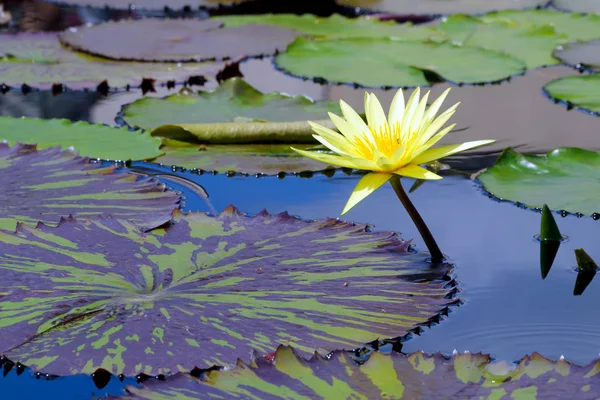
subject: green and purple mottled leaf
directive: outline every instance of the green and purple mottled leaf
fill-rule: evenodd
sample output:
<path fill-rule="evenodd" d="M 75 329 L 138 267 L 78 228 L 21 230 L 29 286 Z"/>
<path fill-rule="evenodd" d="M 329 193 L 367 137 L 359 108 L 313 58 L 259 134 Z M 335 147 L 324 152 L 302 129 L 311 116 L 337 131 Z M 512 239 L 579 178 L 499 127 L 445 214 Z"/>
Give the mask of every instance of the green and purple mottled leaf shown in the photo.
<path fill-rule="evenodd" d="M 95 88 L 105 81 L 109 88 L 138 87 L 144 82 L 151 86 L 150 80 L 154 79 L 158 84 L 187 82 L 192 83 L 203 80 L 200 78 L 212 79 L 223 65 L 216 63 L 192 63 L 188 64 L 119 62 L 93 57 L 66 49 L 58 41 L 57 34 L 51 33 L 30 34 L 25 33 L 16 35 L 0 34 L 0 84 L 19 87 L 23 84 L 42 89 L 52 88 L 56 84 L 61 84 L 73 89 Z"/>
<path fill-rule="evenodd" d="M 202 399 L 292 399 L 296 400 L 321 399 L 352 399 L 363 400 L 386 399 L 489 399 L 561 399 L 596 400 L 600 395 L 600 360 L 583 367 L 571 364 L 564 360 L 552 361 L 536 353 L 523 358 L 515 369 L 503 362 L 493 363 L 488 355 L 466 353 L 447 358 L 440 354 L 430 355 L 418 352 L 409 355 L 373 353 L 368 361 L 359 367 L 346 352 L 335 351 L 329 359 L 316 355 L 307 361 L 289 347 L 281 346 L 276 352 L 273 364 L 255 356 L 249 364 L 239 361 L 236 367 L 228 370 L 210 371 L 201 374 L 200 379 L 180 372 L 164 381 L 147 381 L 142 388 L 129 386 L 127 390 L 136 399 L 158 400 L 175 399 L 181 400 Z"/>
<path fill-rule="evenodd" d="M 89 159 L 80 157 L 68 151 L 63 152 L 58 148 L 51 148 L 37 151 L 35 145 L 24 145 L 20 144 L 10 147 L 4 143 L 0 143 L 0 222 L 0 229 L 14 231 L 17 221 L 35 225 L 39 221 L 48 224 L 57 224 L 62 216 L 73 215 L 83 217 L 111 214 L 131 221 L 144 229 L 151 229 L 168 222 L 179 201 L 179 196 L 172 192 L 164 192 L 164 186 L 153 179 L 136 180 L 137 176 L 123 172 L 115 172 L 115 167 L 103 167 L 89 163 Z"/>
<path fill-rule="evenodd" d="M 177 62 L 215 60 L 221 60 L 251 56 L 271 55 L 284 50 L 298 35 L 294 30 L 268 25 L 255 24 L 237 27 L 227 28 L 220 22 L 212 20 L 186 19 L 144 19 L 142 20 L 124 20 L 105 23 L 89 27 L 72 28 L 59 35 L 60 41 L 71 48 L 90 54 L 115 60 Z"/>
<path fill-rule="evenodd" d="M 176 215 L 174 224 L 142 234 L 131 223 L 111 218 L 64 221 L 56 228 L 19 226 L 17 234 L 0 232 L 0 353 L 36 369 L 55 374 L 90 373 L 101 367 L 113 373 L 136 374 L 142 372 L 150 374 L 235 363 L 236 358 L 253 350 L 263 353 L 272 352 L 282 343 L 290 343 L 305 353 L 343 348 L 352 349 L 374 340 L 401 336 L 421 324 L 436 320 L 452 301 L 448 299 L 457 290 L 445 279 L 452 266 L 445 264 L 431 268 L 426 255 L 407 251 L 409 243 L 388 232 L 369 232 L 366 227 L 333 219 L 309 222 L 285 214 L 271 215 L 265 212 L 249 218 L 230 207 L 215 218 L 204 214 Z"/>

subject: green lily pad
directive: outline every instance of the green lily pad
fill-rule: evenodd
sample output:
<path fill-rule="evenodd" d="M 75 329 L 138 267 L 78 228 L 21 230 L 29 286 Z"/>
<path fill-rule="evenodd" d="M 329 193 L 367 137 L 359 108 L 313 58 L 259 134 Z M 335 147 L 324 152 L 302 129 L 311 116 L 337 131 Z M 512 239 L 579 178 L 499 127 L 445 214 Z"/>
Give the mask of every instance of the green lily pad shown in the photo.
<path fill-rule="evenodd" d="M 151 229 L 168 222 L 179 201 L 179 196 L 172 192 L 164 192 L 164 186 L 153 179 L 137 180 L 137 176 L 123 172 L 115 172 L 115 167 L 102 167 L 89 163 L 89 159 L 80 157 L 70 152 L 62 152 L 58 147 L 38 151 L 34 145 L 24 145 L 20 144 L 10 147 L 5 143 L 0 144 L 0 229 L 14 231 L 18 221 L 34 225 L 39 221 L 49 224 L 57 224 L 62 216 L 74 215 L 80 217 L 85 217 L 110 214 L 120 218 L 124 218 L 145 229 Z"/>
<path fill-rule="evenodd" d="M 465 15 L 452 15 L 443 20 L 439 26 L 440 30 L 445 33 L 448 38 L 454 42 L 465 46 L 480 47 L 504 53 L 524 61 L 527 67 L 531 69 L 546 65 L 556 64 L 560 62 L 552 57 L 552 50 L 566 40 L 566 36 L 557 34 L 552 26 L 548 25 L 540 26 L 516 22 L 512 20 L 504 21 L 499 20 L 488 22 L 482 19 Z"/>
<path fill-rule="evenodd" d="M 72 148 L 82 156 L 89 156 L 95 158 L 115 160 L 145 160 L 154 158 L 164 153 L 159 148 L 161 144 L 160 139 L 152 137 L 149 132 L 133 132 L 125 128 L 115 128 L 98 124 L 91 124 L 82 121 L 72 122 L 66 119 L 55 119 L 49 120 L 33 118 L 22 118 L 0 117 L 0 141 L 5 140 L 11 145 L 19 142 L 31 144 L 36 144 L 39 149 L 60 146 L 64 149 Z"/>
<path fill-rule="evenodd" d="M 558 35 L 565 36 L 568 41 L 583 40 L 588 40 L 600 37 L 600 15 L 590 14 L 585 15 L 577 13 L 569 13 L 561 12 L 545 9 L 539 10 L 509 10 L 505 11 L 488 13 L 480 17 L 484 22 L 505 22 L 506 24 L 531 25 L 541 27 L 548 26 L 554 29 Z"/>
<path fill-rule="evenodd" d="M 16 35 L 0 34 L 0 84 L 19 87 L 23 84 L 42 89 L 49 89 L 61 84 L 72 89 L 82 89 L 97 88 L 102 91 L 107 91 L 111 88 L 141 87 L 145 90 L 153 90 L 154 80 L 158 84 L 172 84 L 184 82 L 191 84 L 200 83 L 215 76 L 222 65 L 218 63 L 198 63 L 188 64 L 119 62 L 93 57 L 66 49 L 58 41 L 57 34 L 51 33 L 34 34 L 25 33 Z"/>
<path fill-rule="evenodd" d="M 284 50 L 298 35 L 295 31 L 274 26 L 254 24 L 230 28 L 224 27 L 222 23 L 214 20 L 184 19 L 144 19 L 114 21 L 88 27 L 72 28 L 59 35 L 60 41 L 73 49 L 94 55 L 114 60 L 176 62 L 216 60 L 223 60 L 248 56 L 257 56 L 270 55 Z"/>
<path fill-rule="evenodd" d="M 315 147 L 313 144 L 260 144 L 238 145 L 234 144 L 226 145 L 203 145 L 181 142 L 176 145 L 170 145 L 160 148 L 166 153 L 154 161 L 167 165 L 173 165 L 190 169 L 197 169 L 207 171 L 216 171 L 221 173 L 234 172 L 253 174 L 276 175 L 282 173 L 320 172 L 324 170 L 337 168 L 302 156 L 291 150 L 290 146 L 304 150 Z"/>
<path fill-rule="evenodd" d="M 542 156 L 520 154 L 511 149 L 505 150 L 494 165 L 479 176 L 485 190 L 499 198 L 524 204 L 529 207 L 541 208 L 545 202 L 550 209 L 557 211 L 564 210 L 571 213 L 581 213 L 587 215 L 593 215 L 600 211 L 600 205 L 598 201 L 598 174 L 600 170 L 600 153 L 577 148 L 565 148 L 556 149 Z"/>
<path fill-rule="evenodd" d="M 553 52 L 553 56 L 565 64 L 572 66 L 576 68 L 594 71 L 600 71 L 600 39 L 583 42 L 575 42 L 567 44 L 558 48 Z"/>
<path fill-rule="evenodd" d="M 286 142 L 291 143 L 301 142 L 317 143 L 312 136 L 314 133 L 306 121 L 323 119 L 330 112 L 340 113 L 339 105 L 331 101 L 314 101 L 304 96 L 292 96 L 276 92 L 264 94 L 239 78 L 228 80 L 211 92 L 202 92 L 196 93 L 186 90 L 162 99 L 152 98 L 143 98 L 125 106 L 121 114 L 127 125 L 152 130 L 153 136 L 161 136 L 181 140 L 191 137 L 204 142 L 217 143 Z M 285 124 L 268 125 L 267 122 L 280 122 Z M 238 123 L 228 125 L 222 123 Z M 263 125 L 268 129 L 260 129 Z"/>
<path fill-rule="evenodd" d="M 409 41 L 405 42 L 386 38 L 354 38 L 331 40 L 312 40 L 308 38 L 300 37 L 288 47 L 286 52 L 275 57 L 277 66 L 292 75 L 311 78 L 316 82 L 347 83 L 367 87 L 393 87 L 430 85 L 431 81 L 444 80 L 454 83 L 471 83 L 498 82 L 525 72 L 525 66 L 523 62 L 507 55 L 483 49 L 457 46 L 446 43 L 438 43 Z"/>
<path fill-rule="evenodd" d="M 395 37 L 407 40 L 424 40 L 436 35 L 436 31 L 430 27 L 422 25 L 414 25 L 410 23 L 400 24 L 393 21 L 382 21 L 376 18 L 359 17 L 355 18 L 350 18 L 335 14 L 325 18 L 309 14 L 298 15 L 290 14 L 265 14 L 261 15 L 236 15 L 212 18 L 216 20 L 222 22 L 228 27 L 234 27 L 255 24 L 273 25 L 279 27 L 293 29 L 300 33 L 313 36 L 332 38 L 357 37 Z"/>
<path fill-rule="evenodd" d="M 552 361 L 536 353 L 522 359 L 516 369 L 509 372 L 509 365 L 503 362 L 493 363 L 488 355 L 466 353 L 447 358 L 440 354 L 429 355 L 421 352 L 406 355 L 395 353 L 388 355 L 376 352 L 361 366 L 355 363 L 346 352 L 336 351 L 328 359 L 317 355 L 308 360 L 301 357 L 290 347 L 281 346 L 276 351 L 273 364 L 256 356 L 248 365 L 240 360 L 235 368 L 227 370 L 213 370 L 200 374 L 200 380 L 189 374 L 180 373 L 169 378 L 165 381 L 147 381 L 142 388 L 130 386 L 126 389 L 137 399 L 155 400 L 173 398 L 180 400 L 221 398 L 236 399 L 390 399 L 546 399 L 554 398 L 596 399 L 600 394 L 597 383 L 600 360 L 583 367 L 562 360 Z"/>
<path fill-rule="evenodd" d="M 226 6 L 232 6 L 246 2 L 251 0 L 129 0 L 125 1 L 119 0 L 49 0 L 52 2 L 66 5 L 82 7 L 83 6 L 99 8 L 107 8 L 119 10 L 163 10 L 167 9 L 174 10 L 180 10 L 188 8 L 193 9 L 211 9 Z"/>
<path fill-rule="evenodd" d="M 553 0 L 552 2 L 555 7 L 564 10 L 582 13 L 600 13 L 600 5 L 597 1 L 593 0 Z"/>
<path fill-rule="evenodd" d="M 216 217 L 203 214 L 175 215 L 173 224 L 142 234 L 131 223 L 111 218 L 64 221 L 55 228 L 20 226 L 16 234 L 0 232 L 0 294 L 0 353 L 35 369 L 53 374 L 92 373 L 98 368 L 128 375 L 142 373 L 151 374 L 234 363 L 237 357 L 255 350 L 264 353 L 274 351 L 280 343 L 291 343 L 306 354 L 340 348 L 355 348 L 374 340 L 401 336 L 423 324 L 439 319 L 440 313 L 448 311 L 449 299 L 456 291 L 446 277 L 451 268 L 449 264 L 432 266 L 426 260 L 429 255 L 408 251 L 409 244 L 390 232 L 368 231 L 368 226 L 331 219 L 308 222 L 284 214 L 272 215 L 264 212 L 249 218 L 230 207 Z"/>
<path fill-rule="evenodd" d="M 574 107 L 590 113 L 594 115 L 600 115 L 600 74 L 593 74 L 591 75 L 585 75 L 564 77 L 552 81 L 544 86 L 543 91 L 550 97 L 556 101 L 561 102 L 569 107 Z"/>
<path fill-rule="evenodd" d="M 547 0 L 521 0 L 517 2 L 513 0 L 496 0 L 492 1 L 478 0 L 421 0 L 417 1 L 411 0 L 335 0 L 338 5 L 354 8 L 359 8 L 365 11 L 372 11 L 402 15 L 421 15 L 464 14 L 482 14 L 486 12 L 509 9 L 521 9 L 534 8 L 546 5 Z"/>

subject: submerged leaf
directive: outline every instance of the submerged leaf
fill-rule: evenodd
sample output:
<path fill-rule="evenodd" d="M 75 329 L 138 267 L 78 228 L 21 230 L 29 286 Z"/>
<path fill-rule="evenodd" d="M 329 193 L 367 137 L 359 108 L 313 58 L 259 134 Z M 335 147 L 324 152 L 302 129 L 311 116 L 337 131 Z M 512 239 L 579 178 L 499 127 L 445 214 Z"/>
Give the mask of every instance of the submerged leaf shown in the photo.
<path fill-rule="evenodd" d="M 173 10 L 184 10 L 189 8 L 193 10 L 198 9 L 211 9 L 226 6 L 232 6 L 246 2 L 251 0 L 129 0 L 125 2 L 121 0 L 50 0 L 53 2 L 74 6 L 85 6 L 99 8 L 106 8 L 131 11 L 132 10 L 152 10 L 156 11 Z"/>
<path fill-rule="evenodd" d="M 89 156 L 95 158 L 115 160 L 149 160 L 164 153 L 159 149 L 162 140 L 151 136 L 149 132 L 133 132 L 125 128 L 114 128 L 99 124 L 91 124 L 82 121 L 72 122 L 66 119 L 54 119 L 50 120 L 33 118 L 22 118 L 0 117 L 0 141 L 7 141 L 10 146 L 18 142 L 30 144 L 37 144 L 38 149 L 60 146 L 64 149 L 71 148 L 82 156 Z"/>
<path fill-rule="evenodd" d="M 433 15 L 462 13 L 467 14 L 481 14 L 489 11 L 511 9 L 526 9 L 546 5 L 547 0 L 496 0 L 492 1 L 472 0 L 421 0 L 417 1 L 411 0 L 335 0 L 338 4 L 346 7 L 357 8 L 384 13 L 388 13 L 402 15 Z"/>
<path fill-rule="evenodd" d="M 16 35 L 0 34 L 0 84 L 19 87 L 24 84 L 43 89 L 56 88 L 56 85 L 64 85 L 72 89 L 96 88 L 100 85 L 107 85 L 101 91 L 111 88 L 141 87 L 145 90 L 153 90 L 153 79 L 158 84 L 186 82 L 190 84 L 197 84 L 213 77 L 222 66 L 218 63 L 193 63 L 187 64 L 118 62 L 89 56 L 63 48 L 55 33 L 44 33 L 34 34 L 24 33 Z"/>
<path fill-rule="evenodd" d="M 166 153 L 155 161 L 168 165 L 174 165 L 190 169 L 194 168 L 206 171 L 216 171 L 221 173 L 230 172 L 236 172 L 252 174 L 276 175 L 280 173 L 299 173 L 307 171 L 315 172 L 337 167 L 329 167 L 325 164 L 302 156 L 291 150 L 290 146 L 303 150 L 316 147 L 314 145 L 300 144 L 278 144 L 214 145 L 210 144 L 206 145 L 168 141 L 166 146 L 160 149 Z"/>
<path fill-rule="evenodd" d="M 374 340 L 400 336 L 446 311 L 455 288 L 445 279 L 452 265 L 442 264 L 432 268 L 426 255 L 407 251 L 409 243 L 388 232 L 369 232 L 366 225 L 357 225 L 333 219 L 311 222 L 303 221 L 285 214 L 271 215 L 265 212 L 250 218 L 229 207 L 216 218 L 202 214 L 176 215 L 174 224 L 142 234 L 128 222 L 114 219 L 66 220 L 57 227 L 21 227 L 16 234 L 0 233 L 0 292 L 5 298 L 0 304 L 0 352 L 35 369 L 55 374 L 90 373 L 100 367 L 114 373 L 135 374 L 142 372 L 149 374 L 234 363 L 237 357 L 255 350 L 264 353 L 272 352 L 281 343 L 291 343 L 305 352 L 357 347 Z"/>
<path fill-rule="evenodd" d="M 406 40 L 423 40 L 437 35 L 434 29 L 421 25 L 412 25 L 411 23 L 399 24 L 394 21 L 382 21 L 376 18 L 362 17 L 350 18 L 337 14 L 324 18 L 309 14 L 298 15 L 290 14 L 265 14 L 261 15 L 235 15 L 212 18 L 223 23 L 228 27 L 243 26 L 255 23 L 293 29 L 303 34 L 332 38 L 353 37 L 394 37 Z"/>
<path fill-rule="evenodd" d="M 493 363 L 489 355 L 466 353 L 447 358 L 440 354 L 429 355 L 421 352 L 406 355 L 395 353 L 388 355 L 376 352 L 361 366 L 357 365 L 346 352 L 336 351 L 328 358 L 317 356 L 307 360 L 299 356 L 290 347 L 279 346 L 272 363 L 259 358 L 248 364 L 240 361 L 234 369 L 205 372 L 199 379 L 183 373 L 167 378 L 166 382 L 147 381 L 142 388 L 130 386 L 126 389 L 137 399 L 159 400 L 175 397 L 180 400 L 225 398 L 232 399 L 407 399 L 537 399 L 566 398 L 582 400 L 595 399 L 599 396 L 598 373 L 600 369 L 600 360 L 583 367 L 574 365 L 563 360 L 553 361 L 535 353 L 522 359 L 513 371 L 500 363 Z"/>
<path fill-rule="evenodd" d="M 600 13 L 600 3 L 595 0 L 553 0 L 553 5 L 557 8 L 563 10 L 571 11 L 581 13 Z"/>
<path fill-rule="evenodd" d="M 554 150 L 544 155 L 526 155 L 518 153 L 509 148 L 504 151 L 493 166 L 480 175 L 478 179 L 482 182 L 485 190 L 501 199 L 522 203 L 530 207 L 540 208 L 545 202 L 551 210 L 592 215 L 600 211 L 598 200 L 600 188 L 597 177 L 600 170 L 600 154 L 595 152 L 577 148 L 562 147 Z"/>
<path fill-rule="evenodd" d="M 526 23 L 521 23 L 508 19 L 501 20 L 497 19 L 487 20 L 483 17 L 479 18 L 463 15 L 453 15 L 446 18 L 440 23 L 439 28 L 448 39 L 465 46 L 476 47 L 502 52 L 524 61 L 527 67 L 531 69 L 546 65 L 558 64 L 560 62 L 552 57 L 552 50 L 558 45 L 566 41 L 566 35 L 558 35 L 551 25 L 538 26 Z"/>
<path fill-rule="evenodd" d="M 153 131 L 153 136 L 162 136 L 180 140 L 187 140 L 220 143 L 282 142 L 293 143 L 300 142 L 317 143 L 312 136 L 314 133 L 306 121 L 326 118 L 328 112 L 340 113 L 339 105 L 331 101 L 315 101 L 305 96 L 292 96 L 277 92 L 263 94 L 240 78 L 234 78 L 224 82 L 213 91 L 194 93 L 186 90 L 162 99 L 152 98 L 143 98 L 123 107 L 122 117 L 127 124 Z M 273 122 L 278 124 L 267 124 Z"/>
<path fill-rule="evenodd" d="M 594 71 L 600 71 L 600 39 L 597 39 L 584 42 L 576 42 L 570 43 L 558 48 L 553 52 L 553 56 L 565 64 L 576 67 L 576 68 Z"/>
<path fill-rule="evenodd" d="M 295 31 L 273 26 L 253 24 L 241 27 L 225 28 L 219 21 L 192 19 L 144 19 L 140 20 L 124 20 L 113 22 L 108 22 L 90 27 L 72 28 L 60 34 L 59 38 L 62 43 L 79 51 L 115 60 L 176 62 L 192 61 L 221 60 L 251 56 L 271 55 L 284 50 L 294 39 L 298 35 Z"/>
<path fill-rule="evenodd" d="M 177 207 L 179 196 L 172 192 L 164 192 L 164 186 L 153 179 L 136 180 L 137 176 L 123 172 L 115 172 L 115 167 L 101 167 L 89 163 L 88 159 L 79 157 L 70 152 L 62 152 L 58 147 L 38 151 L 34 145 L 17 145 L 10 147 L 6 144 L 0 142 L 0 229 L 14 231 L 17 221 L 34 225 L 39 221 L 49 224 L 57 224 L 62 216 L 74 215 L 78 217 L 84 217 L 110 214 L 120 218 L 127 219 L 146 229 L 152 229 L 169 221 L 173 210 Z"/>
<path fill-rule="evenodd" d="M 405 42 L 386 38 L 353 38 L 330 40 L 316 40 L 300 37 L 288 47 L 286 52 L 275 57 L 277 66 L 292 75 L 310 78 L 319 83 L 343 83 L 354 84 L 366 87 L 395 87 L 428 85 L 439 80 L 443 80 L 455 83 L 475 83 L 498 82 L 525 72 L 525 66 L 523 62 L 507 55 L 478 48 L 460 47 L 445 43 L 422 42 L 410 41 Z M 348 69 L 343 66 L 353 66 Z"/>

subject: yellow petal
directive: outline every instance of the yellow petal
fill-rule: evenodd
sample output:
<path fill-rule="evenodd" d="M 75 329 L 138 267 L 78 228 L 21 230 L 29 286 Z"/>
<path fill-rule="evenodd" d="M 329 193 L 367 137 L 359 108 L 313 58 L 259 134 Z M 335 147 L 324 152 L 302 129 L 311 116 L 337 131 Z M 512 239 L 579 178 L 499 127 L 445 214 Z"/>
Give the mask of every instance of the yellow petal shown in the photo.
<path fill-rule="evenodd" d="M 361 179 L 356 186 L 351 195 L 341 214 L 343 215 L 360 202 L 388 181 L 393 174 L 388 173 L 370 173 L 361 178 Z"/>
<path fill-rule="evenodd" d="M 423 122 L 423 117 L 427 103 L 430 92 L 429 90 L 421 99 L 411 121 L 411 125 L 408 132 L 419 132 L 421 126 Z"/>
<path fill-rule="evenodd" d="M 374 144 L 373 138 L 369 129 L 367 125 L 357 112 L 345 102 L 342 100 L 340 100 L 340 107 L 343 115 L 347 122 L 354 127 L 356 131 L 362 133 Z"/>
<path fill-rule="evenodd" d="M 327 154 L 311 151 L 300 150 L 292 147 L 289 147 L 299 154 L 312 159 L 332 165 L 354 169 L 369 170 L 378 169 L 377 165 L 372 161 L 350 157 Z"/>
<path fill-rule="evenodd" d="M 424 131 L 419 132 L 419 144 L 421 146 L 434 136 L 441 128 L 453 115 L 459 103 L 458 103 L 451 107 L 439 116 L 429 125 L 423 126 Z"/>
<path fill-rule="evenodd" d="M 438 132 L 430 139 L 425 143 L 418 148 L 418 150 L 413 153 L 413 159 L 423 152 L 435 145 L 435 144 L 449 133 L 456 125 L 457 124 L 452 124 Z"/>
<path fill-rule="evenodd" d="M 354 146 L 349 143 L 342 135 L 332 130 L 310 121 L 308 121 L 309 126 L 319 135 L 313 135 L 317 140 L 330 149 L 335 152 L 341 154 L 347 155 L 356 156 L 356 152 Z"/>
<path fill-rule="evenodd" d="M 412 162 L 416 164 L 426 163 L 435 160 L 445 157 L 467 150 L 477 147 L 489 144 L 495 142 L 495 140 L 481 140 L 477 141 L 473 141 L 460 144 L 454 144 L 426 150 L 414 159 Z"/>
<path fill-rule="evenodd" d="M 448 88 L 435 100 L 427 110 L 424 115 L 423 118 L 423 123 L 426 124 L 430 123 L 435 117 L 435 116 L 439 110 L 443 102 L 447 96 L 451 88 Z"/>
<path fill-rule="evenodd" d="M 339 131 L 349 140 L 353 140 L 358 137 L 363 137 L 365 136 L 358 131 L 354 127 L 344 119 L 333 113 L 329 112 L 328 114 L 330 118 Z"/>
<path fill-rule="evenodd" d="M 397 123 L 401 122 L 405 110 L 405 106 L 403 92 L 401 87 L 397 92 L 393 98 L 389 111 L 388 120 L 390 126 L 395 127 Z"/>
<path fill-rule="evenodd" d="M 366 97 L 365 106 L 365 110 L 369 127 L 374 128 L 377 130 L 381 127 L 387 125 L 387 120 L 383 109 L 380 102 L 374 94 L 368 94 L 367 92 Z"/>
<path fill-rule="evenodd" d="M 394 171 L 395 174 L 408 177 L 417 179 L 436 180 L 442 179 L 442 177 L 430 171 L 415 164 L 410 164 L 398 170 Z"/>
<path fill-rule="evenodd" d="M 418 106 L 420 93 L 420 89 L 421 88 L 417 87 L 408 100 L 401 124 L 402 134 L 402 138 L 405 138 L 407 133 L 409 132 L 409 129 L 412 118 Z"/>

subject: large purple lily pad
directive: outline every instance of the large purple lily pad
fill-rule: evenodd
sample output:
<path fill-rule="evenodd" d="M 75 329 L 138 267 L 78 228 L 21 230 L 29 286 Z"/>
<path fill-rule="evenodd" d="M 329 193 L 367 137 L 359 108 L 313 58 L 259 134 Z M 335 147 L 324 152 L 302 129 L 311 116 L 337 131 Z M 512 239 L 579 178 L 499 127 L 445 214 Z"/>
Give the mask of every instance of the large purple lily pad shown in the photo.
<path fill-rule="evenodd" d="M 407 355 L 374 353 L 366 363 L 360 366 L 353 361 L 346 352 L 336 351 L 327 359 L 316 355 L 308 360 L 299 356 L 289 347 L 282 346 L 277 349 L 273 364 L 257 357 L 249 365 L 239 361 L 235 369 L 216 371 L 207 371 L 198 379 L 188 374 L 180 373 L 168 378 L 166 382 L 148 381 L 143 388 L 131 387 L 127 389 L 135 399 L 157 400 L 175 398 L 179 400 L 198 399 L 322 399 L 518 399 L 597 399 L 600 395 L 599 375 L 600 361 L 596 361 L 585 367 L 574 365 L 563 360 L 555 361 L 547 359 L 536 353 L 523 358 L 515 369 L 510 371 L 506 363 L 492 363 L 489 355 L 466 353 L 447 358 L 440 354 L 430 355 L 418 352 Z"/>
<path fill-rule="evenodd" d="M 248 56 L 256 56 L 271 55 L 284 50 L 299 34 L 294 30 L 268 25 L 253 24 L 239 27 L 224 27 L 222 22 L 211 20 L 187 19 L 145 19 L 143 20 L 126 20 L 105 23 L 89 27 L 72 28 L 60 34 L 60 39 L 62 43 L 74 49 L 98 56 L 116 60 L 176 62 L 214 60 L 223 60 Z"/>
<path fill-rule="evenodd" d="M 98 88 L 103 91 L 113 88 L 136 87 L 140 86 L 147 91 L 153 84 L 182 83 L 200 83 L 215 76 L 222 65 L 218 63 L 198 63 L 188 64 L 119 62 L 93 57 L 66 49 L 58 42 L 57 33 L 41 33 L 39 34 L 20 34 L 16 35 L 0 34 L 0 84 L 19 87 L 24 84 L 41 89 L 49 89 L 61 85 L 74 89 Z"/>
<path fill-rule="evenodd" d="M 82 217 L 111 214 L 128 220 L 145 229 L 151 229 L 168 222 L 179 201 L 179 196 L 172 192 L 165 192 L 164 186 L 153 179 L 136 180 L 138 176 L 123 172 L 115 172 L 115 167 L 103 167 L 89 163 L 89 159 L 80 157 L 69 151 L 64 152 L 57 147 L 36 151 L 36 146 L 18 144 L 10 148 L 6 143 L 0 143 L 0 215 L 0 229 L 14 231 L 17 221 L 35 224 L 39 221 L 49 224 L 57 224 L 62 216 L 74 215 Z"/>
<path fill-rule="evenodd" d="M 452 266 L 445 264 L 430 268 L 426 255 L 407 251 L 408 243 L 389 232 L 369 232 L 366 225 L 357 225 L 333 219 L 311 222 L 303 221 L 285 214 L 271 215 L 265 212 L 249 218 L 230 207 L 216 217 L 200 213 L 187 215 L 177 214 L 173 224 L 142 234 L 130 222 L 115 219 L 65 220 L 57 228 L 20 226 L 16 234 L 0 233 L 0 294 L 0 353 L 35 369 L 54 374 L 90 373 L 101 367 L 113 373 L 136 374 L 141 372 L 152 374 L 234 363 L 237 357 L 255 351 L 265 353 L 274 351 L 280 343 L 290 343 L 307 354 L 339 348 L 355 348 L 373 340 L 400 336 L 447 311 L 450 294 L 456 291 L 444 279 Z"/>

